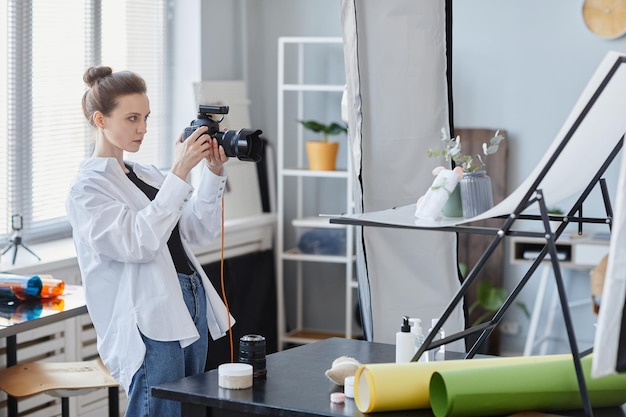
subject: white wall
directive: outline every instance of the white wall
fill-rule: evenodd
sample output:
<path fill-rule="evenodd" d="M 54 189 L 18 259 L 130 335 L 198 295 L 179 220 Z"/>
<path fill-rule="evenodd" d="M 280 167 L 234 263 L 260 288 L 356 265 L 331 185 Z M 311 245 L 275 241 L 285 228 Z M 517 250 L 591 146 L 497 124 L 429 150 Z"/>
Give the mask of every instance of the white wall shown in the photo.
<path fill-rule="evenodd" d="M 626 37 L 610 41 L 599 38 L 586 29 L 581 16 L 582 0 L 453 0 L 453 36 L 454 112 L 456 127 L 486 127 L 507 129 L 509 145 L 509 191 L 513 190 L 531 171 L 555 136 L 595 68 L 608 50 L 626 51 Z M 277 37 L 282 36 L 341 36 L 340 0 L 236 0 L 232 1 L 202 0 L 202 75 L 204 79 L 239 79 L 247 77 L 253 127 L 262 129 L 269 140 L 274 141 L 276 136 L 276 85 Z M 503 337 L 503 350 L 513 353 L 522 352 L 529 321 L 514 307 L 506 319 L 519 324 L 519 334 Z M 573 310 L 580 339 L 591 342 L 594 318 L 590 313 L 589 305 Z M 587 272 L 568 273 L 573 297 L 588 297 Z M 531 309 L 536 291 L 537 276 L 528 284 L 520 298 Z M 524 269 L 507 264 L 505 280 L 509 288 L 521 277 Z M 586 215 L 600 215 L 602 211 L 599 203 L 585 206 Z M 610 190 L 615 189 L 617 170 L 613 167 L 607 178 Z"/>
<path fill-rule="evenodd" d="M 224 80 L 247 79 L 249 98 L 251 102 L 250 114 L 252 127 L 261 129 L 268 140 L 275 142 L 277 127 L 276 115 L 277 105 L 277 58 L 278 38 L 282 36 L 341 36 L 340 0 L 234 0 L 226 2 L 217 0 L 202 0 L 202 50 L 203 62 L 202 75 L 205 80 Z"/>
<path fill-rule="evenodd" d="M 502 128 L 508 130 L 509 152 L 509 191 L 513 190 L 529 174 L 557 133 L 591 75 L 607 51 L 614 50 L 626 52 L 626 37 L 615 40 L 601 39 L 587 30 L 581 16 L 582 1 L 560 0 L 454 0 L 453 12 L 454 92 L 455 126 L 460 127 L 479 127 Z M 577 332 L 583 348 L 592 344 L 595 319 L 588 304 L 572 309 Z M 505 319 L 519 324 L 520 332 L 516 335 L 503 337 L 503 350 L 513 353 L 522 352 L 529 323 L 520 310 L 513 307 Z M 588 273 L 565 271 L 566 279 L 570 280 L 570 293 L 573 299 L 589 299 Z M 532 310 L 539 274 L 530 281 L 520 298 Z M 560 340 L 552 346 L 559 350 L 567 349 L 560 312 L 558 312 L 554 336 Z M 522 275 L 524 268 L 507 264 L 505 280 L 510 288 Z M 602 205 L 595 203 L 585 206 L 585 214 L 602 216 Z M 613 192 L 617 181 L 617 169 L 613 166 L 607 177 L 609 188 Z M 599 196 L 594 191 L 593 200 L 599 203 Z M 608 228 L 602 225 L 599 230 L 608 232 Z"/>
<path fill-rule="evenodd" d="M 611 41 L 599 38 L 586 29 L 580 14 L 582 1 L 558 0 L 547 2 L 539 0 L 509 1 L 489 0 L 454 0 L 453 28 L 455 124 L 459 127 L 503 127 L 509 132 L 510 160 L 510 187 L 519 184 L 532 169 L 552 140 L 594 70 L 608 50 L 626 50 L 626 37 Z"/>

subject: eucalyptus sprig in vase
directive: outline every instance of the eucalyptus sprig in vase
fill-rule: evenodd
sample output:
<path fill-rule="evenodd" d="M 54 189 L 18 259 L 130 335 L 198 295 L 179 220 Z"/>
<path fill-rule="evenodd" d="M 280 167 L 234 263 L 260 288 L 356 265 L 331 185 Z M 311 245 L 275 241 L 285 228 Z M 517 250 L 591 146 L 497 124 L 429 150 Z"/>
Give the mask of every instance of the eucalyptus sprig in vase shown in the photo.
<path fill-rule="evenodd" d="M 316 133 L 321 133 L 324 138 L 320 141 L 307 141 L 306 146 L 309 163 L 309 169 L 314 170 L 335 170 L 339 144 L 340 143 L 328 140 L 329 136 L 343 133 L 347 133 L 347 129 L 344 125 L 334 122 L 328 124 L 324 124 L 314 120 L 307 120 L 309 121 L 299 120 L 303 127 Z"/>
<path fill-rule="evenodd" d="M 426 155 L 430 157 L 442 157 L 448 162 L 453 161 L 456 166 L 461 166 L 464 174 L 458 186 L 443 211 L 445 216 L 472 218 L 493 207 L 493 194 L 491 180 L 487 173 L 485 160 L 488 156 L 497 152 L 500 144 L 504 137 L 498 129 L 488 142 L 482 144 L 483 155 L 478 154 L 474 155 L 462 153 L 462 145 L 460 135 L 452 138 L 444 127 L 440 139 L 442 145 L 440 149 L 429 149 Z M 455 202 L 462 210 L 454 210 Z M 460 198 L 461 205 L 457 204 Z"/>

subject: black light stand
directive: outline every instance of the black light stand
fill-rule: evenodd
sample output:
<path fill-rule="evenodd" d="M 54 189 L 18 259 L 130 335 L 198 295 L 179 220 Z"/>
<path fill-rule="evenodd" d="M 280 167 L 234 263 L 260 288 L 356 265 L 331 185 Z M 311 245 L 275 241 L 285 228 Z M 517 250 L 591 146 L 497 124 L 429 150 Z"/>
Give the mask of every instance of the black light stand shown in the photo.
<path fill-rule="evenodd" d="M 34 256 L 39 260 L 42 259 L 37 255 L 30 249 L 22 243 L 22 239 L 19 233 L 22 229 L 22 225 L 23 217 L 18 214 L 12 216 L 11 221 L 13 233 L 10 240 L 10 245 L 3 250 L 2 255 L 6 254 L 12 247 L 14 249 L 12 261 L 12 264 L 15 264 L 18 248 L 21 246 Z"/>

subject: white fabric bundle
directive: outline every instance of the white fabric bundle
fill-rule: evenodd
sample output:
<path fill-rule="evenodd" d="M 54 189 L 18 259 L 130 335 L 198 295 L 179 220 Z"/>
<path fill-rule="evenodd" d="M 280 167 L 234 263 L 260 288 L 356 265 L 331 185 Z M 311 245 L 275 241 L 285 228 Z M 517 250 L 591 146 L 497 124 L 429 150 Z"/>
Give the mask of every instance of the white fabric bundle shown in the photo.
<path fill-rule="evenodd" d="M 416 206 L 415 216 L 422 219 L 436 219 L 440 217 L 443 208 L 450 196 L 459 182 L 463 175 L 463 171 L 458 167 L 453 170 L 446 169 L 442 167 L 437 167 L 432 173 L 437 176 L 427 191 L 425 195 L 418 199 Z"/>

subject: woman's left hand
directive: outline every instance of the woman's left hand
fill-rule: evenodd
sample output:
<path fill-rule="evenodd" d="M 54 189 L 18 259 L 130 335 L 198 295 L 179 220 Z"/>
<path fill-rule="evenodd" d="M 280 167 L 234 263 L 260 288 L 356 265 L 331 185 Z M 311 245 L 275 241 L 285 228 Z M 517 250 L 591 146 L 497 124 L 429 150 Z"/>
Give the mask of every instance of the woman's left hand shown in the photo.
<path fill-rule="evenodd" d="M 208 167 L 214 174 L 218 175 L 222 175 L 223 169 L 223 165 L 230 159 L 226 155 L 223 146 L 219 145 L 217 139 L 211 137 L 209 151 L 205 159 Z"/>

